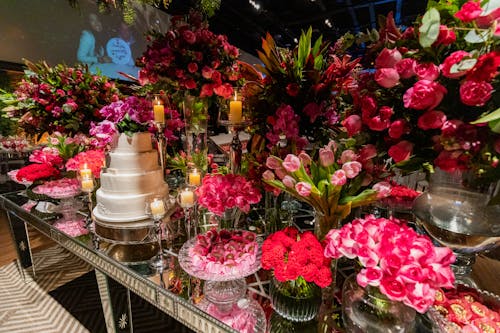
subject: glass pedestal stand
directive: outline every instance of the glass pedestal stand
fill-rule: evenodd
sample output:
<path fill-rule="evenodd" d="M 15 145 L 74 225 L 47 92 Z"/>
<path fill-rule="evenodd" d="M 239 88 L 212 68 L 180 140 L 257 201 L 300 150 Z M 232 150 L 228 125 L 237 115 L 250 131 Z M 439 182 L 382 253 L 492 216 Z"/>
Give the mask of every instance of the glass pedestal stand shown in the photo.
<path fill-rule="evenodd" d="M 187 241 L 182 247 L 179 252 L 179 263 L 182 269 L 192 276 L 200 279 L 205 280 L 204 289 L 205 298 L 197 305 L 204 311 L 242 333 L 262 333 L 266 332 L 266 318 L 263 310 L 257 301 L 246 297 L 247 286 L 245 277 L 255 273 L 260 267 L 260 260 L 261 252 L 259 251 L 255 263 L 249 267 L 239 270 L 234 269 L 231 273 L 226 273 L 214 274 L 205 270 L 200 270 L 193 262 L 193 258 L 190 254 L 190 249 L 196 244 L 196 237 Z"/>

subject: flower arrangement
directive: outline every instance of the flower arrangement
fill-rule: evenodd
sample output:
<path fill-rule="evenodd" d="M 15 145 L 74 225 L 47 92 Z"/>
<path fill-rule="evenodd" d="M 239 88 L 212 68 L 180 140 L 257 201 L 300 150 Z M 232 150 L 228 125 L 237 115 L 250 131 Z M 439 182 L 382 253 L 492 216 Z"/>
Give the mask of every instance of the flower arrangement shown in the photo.
<path fill-rule="evenodd" d="M 266 165 L 269 169 L 263 173 L 263 182 L 280 191 L 285 191 L 297 199 L 310 205 L 316 212 L 326 217 L 326 219 L 320 219 L 318 236 L 322 239 L 330 229 L 335 228 L 341 220 L 350 214 L 352 208 L 368 204 L 376 200 L 379 193 L 375 190 L 366 187 L 373 180 L 368 172 L 374 169 L 371 160 L 374 156 L 372 148 L 369 144 L 357 152 L 331 140 L 329 144 L 320 149 L 315 160 L 304 151 L 298 155 L 288 154 L 283 160 L 273 155 L 267 158 Z"/>
<path fill-rule="evenodd" d="M 356 85 L 354 73 L 358 67 L 359 59 L 353 60 L 342 51 L 344 40 L 339 41 L 334 47 L 330 48 L 328 43 L 323 41 L 321 36 L 313 42 L 312 35 L 312 27 L 307 32 L 303 32 L 297 46 L 293 49 L 279 48 L 269 33 L 262 41 L 262 51 L 258 51 L 258 55 L 264 66 L 256 65 L 257 70 L 265 74 L 265 78 L 256 73 L 253 80 L 247 83 L 244 91 L 251 107 L 254 131 L 266 137 L 268 148 L 277 144 L 281 135 L 285 136 L 291 147 L 297 144 L 297 151 L 301 150 L 308 141 L 321 144 L 326 144 L 331 136 L 332 132 L 337 132 L 340 125 L 339 120 L 345 106 L 346 99 L 350 99 L 348 91 Z"/>
<path fill-rule="evenodd" d="M 233 87 L 238 79 L 238 67 L 236 61 L 239 54 L 238 49 L 229 43 L 226 36 L 215 34 L 208 29 L 208 25 L 199 13 L 192 11 L 187 17 L 173 16 L 171 22 L 171 30 L 164 34 L 157 33 L 152 35 L 152 42 L 138 61 L 138 65 L 142 68 L 139 73 L 139 80 L 142 85 L 153 85 L 158 92 L 161 88 L 169 93 L 178 106 L 186 94 L 212 100 L 221 97 L 227 99 L 233 95 Z"/>
<path fill-rule="evenodd" d="M 104 77 L 92 74 L 85 65 L 77 65 L 70 67 L 61 64 L 51 67 L 44 62 L 36 63 L 26 62 L 29 69 L 25 73 L 24 77 L 19 83 L 6 110 L 10 116 L 19 119 L 19 126 L 28 134 L 35 134 L 58 131 L 64 134 L 88 133 L 91 121 L 98 121 L 102 119 L 95 110 L 118 99 L 120 94 L 115 84 Z M 7 94 L 0 97 L 1 99 L 10 98 Z"/>
<path fill-rule="evenodd" d="M 198 200 L 198 204 L 216 215 L 222 216 L 226 209 L 238 208 L 243 212 L 248 213 L 250 209 L 250 205 L 260 202 L 262 196 L 258 188 L 251 182 L 246 180 L 246 178 L 240 175 L 214 173 L 216 174 L 208 174 L 204 176 L 201 186 L 196 189 L 196 193 Z"/>
<path fill-rule="evenodd" d="M 100 174 L 102 169 L 105 165 L 105 154 L 103 150 L 86 150 L 88 151 L 83 151 L 68 160 L 65 165 L 67 171 L 78 171 L 82 169 L 86 165 L 90 169 L 95 178 L 100 178 Z"/>
<path fill-rule="evenodd" d="M 0 135 L 0 149 L 4 149 L 8 151 L 24 152 L 25 151 L 31 147 L 31 145 L 26 138 L 18 136 L 14 136 L 2 137 Z"/>
<path fill-rule="evenodd" d="M 10 171 L 8 174 L 11 179 L 16 182 L 30 185 L 32 183 L 38 180 L 47 179 L 52 177 L 56 177 L 60 175 L 60 171 L 50 163 L 34 163 L 18 169 Z"/>
<path fill-rule="evenodd" d="M 450 266 L 455 260 L 455 256 L 449 248 L 443 247 L 434 247 L 431 240 L 427 237 L 419 234 L 399 220 L 391 217 L 390 219 L 379 218 L 369 215 L 364 218 L 356 219 L 339 229 L 331 230 L 326 237 L 325 257 L 338 259 L 344 257 L 357 260 L 363 267 L 357 275 L 357 282 L 362 287 L 376 287 L 391 300 L 400 301 L 421 313 L 425 312 L 433 303 L 436 292 L 440 287 L 449 288 L 453 287 L 454 276 Z"/>
<path fill-rule="evenodd" d="M 153 116 L 150 102 L 144 98 L 133 96 L 129 96 L 123 99 L 114 102 L 105 106 L 99 110 L 99 114 L 105 119 L 101 122 L 96 124 L 92 122 L 90 130 L 90 134 L 95 137 L 94 146 L 103 148 L 110 144 L 113 138 L 116 133 L 124 133 L 129 136 L 136 132 L 143 132 L 148 130 L 152 126 Z"/>
<path fill-rule="evenodd" d="M 308 282 L 313 282 L 321 288 L 327 287 L 332 281 L 332 276 L 330 268 L 330 259 L 326 258 L 323 253 L 323 247 L 314 234 L 309 231 L 300 233 L 296 227 L 287 227 L 284 229 L 276 232 L 267 237 L 262 246 L 262 268 L 268 270 L 273 270 L 274 277 L 280 282 L 293 281 L 293 288 L 300 292 L 308 289 L 301 288 Z"/>
<path fill-rule="evenodd" d="M 498 13 L 487 2 L 481 3 L 474 1 L 442 1 L 429 1 L 427 13 L 411 27 L 402 32 L 397 28 L 391 14 L 380 31 L 379 38 L 371 45 L 370 53 L 375 56 L 375 71 L 360 76 L 359 89 L 352 91 L 355 104 L 354 112 L 350 113 L 343 122 L 349 135 L 361 141 L 376 143 L 377 149 L 399 167 L 410 170 L 437 167 L 447 171 L 462 170 L 472 170 L 486 179 L 498 178 L 499 136 L 482 123 L 473 123 L 478 117 L 495 109 L 497 104 L 498 67 L 500 63 L 500 55 L 497 50 L 499 38 L 494 38 Z"/>
<path fill-rule="evenodd" d="M 227 230 L 223 229 L 218 231 L 214 228 L 203 234 L 198 235 L 194 245 L 189 251 L 194 269 L 208 274 L 220 275 L 238 273 L 249 270 L 255 265 L 256 258 L 259 247 L 256 240 L 256 235 L 252 232 L 241 230 Z"/>

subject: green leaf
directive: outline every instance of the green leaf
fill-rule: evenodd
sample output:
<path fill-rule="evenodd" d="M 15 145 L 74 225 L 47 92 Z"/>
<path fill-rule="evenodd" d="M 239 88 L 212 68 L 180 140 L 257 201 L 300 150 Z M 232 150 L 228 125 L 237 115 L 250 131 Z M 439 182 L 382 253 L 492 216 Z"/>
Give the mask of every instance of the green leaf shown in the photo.
<path fill-rule="evenodd" d="M 499 119 L 491 121 L 489 124 L 488 124 L 492 132 L 496 133 L 500 133 L 500 119 Z"/>
<path fill-rule="evenodd" d="M 479 124 L 494 121 L 500 119 L 500 108 L 499 108 L 494 111 L 470 123 L 473 124 Z"/>
<path fill-rule="evenodd" d="M 440 16 L 439 11 L 435 8 L 430 8 L 424 15 L 422 19 L 422 24 L 419 29 L 420 34 L 419 35 L 419 41 L 421 46 L 425 48 L 430 47 L 437 39 L 439 34 L 440 20 Z"/>

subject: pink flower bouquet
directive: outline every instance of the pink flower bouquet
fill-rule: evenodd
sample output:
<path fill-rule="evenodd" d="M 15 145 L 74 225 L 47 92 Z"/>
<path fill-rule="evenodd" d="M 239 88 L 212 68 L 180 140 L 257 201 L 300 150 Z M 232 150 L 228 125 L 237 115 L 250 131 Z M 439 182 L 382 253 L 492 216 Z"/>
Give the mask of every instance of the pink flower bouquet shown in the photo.
<path fill-rule="evenodd" d="M 345 257 L 357 260 L 363 267 L 357 275 L 357 283 L 364 288 L 368 286 L 376 287 L 391 300 L 400 301 L 421 313 L 425 312 L 434 302 L 436 291 L 440 288 L 452 288 L 454 283 L 454 276 L 450 266 L 455 260 L 455 256 L 449 248 L 443 247 L 435 247 L 429 238 L 419 234 L 396 218 L 377 218 L 371 215 L 363 218 L 357 219 L 339 229 L 331 230 L 326 237 L 327 244 L 324 252 L 326 257 L 337 258 Z"/>
<path fill-rule="evenodd" d="M 261 199 L 262 195 L 257 187 L 240 175 L 228 174 L 207 174 L 202 181 L 202 185 L 195 191 L 198 198 L 198 204 L 202 207 L 206 208 L 211 212 L 221 216 L 223 215 L 226 209 L 237 208 L 246 213 L 250 211 L 250 205 L 258 203 Z"/>

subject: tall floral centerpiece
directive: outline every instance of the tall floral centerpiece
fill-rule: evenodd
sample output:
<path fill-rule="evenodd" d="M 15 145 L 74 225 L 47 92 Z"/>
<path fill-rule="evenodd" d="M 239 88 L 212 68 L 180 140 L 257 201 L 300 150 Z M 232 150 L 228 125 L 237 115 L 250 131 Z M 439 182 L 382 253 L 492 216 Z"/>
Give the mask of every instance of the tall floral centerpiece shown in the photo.
<path fill-rule="evenodd" d="M 215 34 L 209 30 L 208 25 L 199 13 L 191 12 L 187 17 L 174 16 L 171 21 L 171 30 L 164 34 L 153 34 L 151 43 L 137 63 L 142 67 L 139 73 L 139 80 L 142 85 L 146 85 L 157 91 L 164 90 L 184 113 L 188 143 L 187 150 L 189 156 L 204 154 L 206 159 L 198 158 L 202 170 L 207 170 L 206 153 L 206 134 L 208 121 L 216 121 L 217 117 L 216 113 L 208 113 L 209 107 L 216 103 L 218 99 L 227 99 L 233 95 L 233 87 L 239 78 L 236 60 L 239 54 L 238 49 L 229 43 L 226 36 Z"/>
<path fill-rule="evenodd" d="M 114 82 L 110 81 L 105 77 L 93 74 L 83 65 L 77 65 L 70 67 L 61 64 L 51 67 L 44 62 L 36 63 L 26 62 L 28 67 L 23 78 L 19 83 L 6 110 L 10 116 L 19 119 L 19 125 L 27 134 L 38 135 L 47 132 L 57 132 L 70 135 L 81 133 L 88 134 L 91 122 L 102 120 L 101 116 L 96 112 L 99 108 L 119 99 L 120 94 Z"/>
<path fill-rule="evenodd" d="M 366 140 L 367 133 L 382 154 L 387 150 L 387 155 L 399 168 L 412 169 L 438 167 L 446 171 L 471 170 L 486 182 L 500 178 L 497 167 L 499 158 L 499 135 L 490 130 L 483 122 L 474 122 L 479 117 L 496 109 L 498 104 L 498 67 L 500 63 L 500 55 L 498 51 L 498 40 L 495 36 L 499 12 L 490 2 L 464 1 L 443 1 L 429 1 L 427 13 L 417 21 L 414 26 L 402 31 L 395 26 L 392 16 L 388 16 L 387 21 L 378 34 L 379 39 L 370 45 L 369 53 L 375 64 L 375 72 L 363 75 L 359 81 L 359 89 L 353 92 L 356 108 L 344 121 L 348 134 L 360 140 Z"/>
<path fill-rule="evenodd" d="M 429 238 L 418 234 L 401 220 L 395 219 L 376 218 L 370 215 L 364 218 L 356 219 L 339 229 L 331 230 L 326 237 L 325 257 L 337 259 L 343 257 L 358 260 L 362 269 L 356 274 L 355 279 L 348 280 L 344 285 L 342 304 L 344 324 L 349 331 L 392 332 L 411 332 L 415 313 L 402 306 L 402 304 L 423 314 L 434 303 L 436 291 L 440 288 L 453 288 L 454 276 L 450 266 L 456 258 L 448 247 L 435 247 Z"/>
<path fill-rule="evenodd" d="M 368 171 L 372 169 L 371 160 L 374 156 L 372 146 L 367 146 L 356 152 L 332 140 L 330 143 L 319 150 L 315 159 L 304 152 L 297 155 L 289 154 L 283 160 L 275 156 L 271 156 L 267 159 L 266 166 L 270 169 L 263 173 L 263 181 L 277 190 L 287 192 L 297 199 L 308 204 L 313 208 L 315 215 L 315 234 L 321 241 L 331 229 L 338 228 L 341 220 L 350 214 L 352 208 L 368 204 L 376 200 L 379 195 L 378 191 L 368 187 L 372 179 Z"/>
<path fill-rule="evenodd" d="M 270 287 L 270 293 L 273 308 L 282 316 L 292 321 L 308 321 L 315 317 L 319 309 L 321 301 L 320 294 L 320 288 L 326 288 L 332 281 L 332 275 L 330 269 L 330 260 L 323 255 L 323 247 L 314 234 L 310 231 L 300 232 L 294 227 L 288 227 L 270 235 L 264 242 L 262 246 L 262 267 L 266 270 L 272 270 L 273 276 Z"/>

